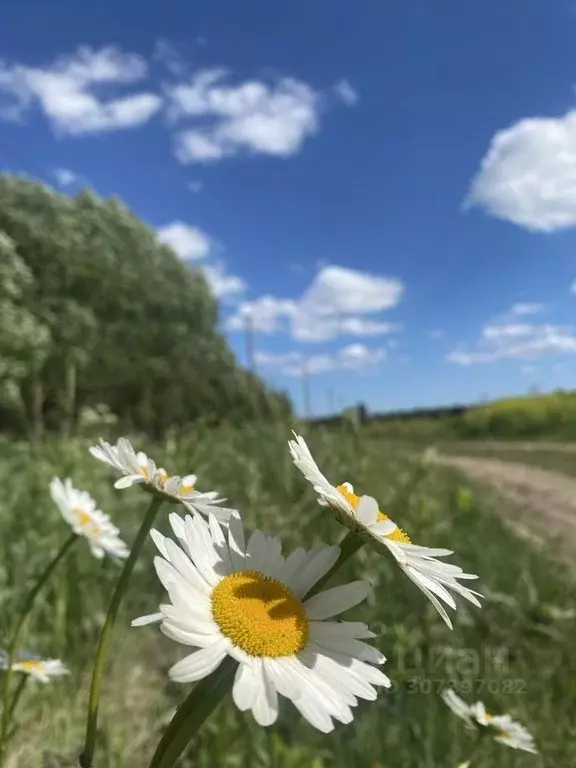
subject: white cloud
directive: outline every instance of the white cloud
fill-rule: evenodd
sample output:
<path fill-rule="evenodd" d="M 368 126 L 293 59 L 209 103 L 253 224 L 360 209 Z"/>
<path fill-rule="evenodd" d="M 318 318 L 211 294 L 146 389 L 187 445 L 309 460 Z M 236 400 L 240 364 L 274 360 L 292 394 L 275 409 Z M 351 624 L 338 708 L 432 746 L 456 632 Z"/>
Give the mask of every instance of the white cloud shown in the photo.
<path fill-rule="evenodd" d="M 207 265 L 203 267 L 203 272 L 210 287 L 215 297 L 222 300 L 235 299 L 241 293 L 245 291 L 247 286 L 244 280 L 238 276 L 227 273 L 224 265 L 221 263 L 217 265 Z"/>
<path fill-rule="evenodd" d="M 198 228 L 177 220 L 169 224 L 159 228 L 157 232 L 159 240 L 172 248 L 179 257 L 184 260 L 196 260 L 201 259 L 207 256 L 211 249 L 211 241 L 208 235 Z"/>
<path fill-rule="evenodd" d="M 319 271 L 311 285 L 302 297 L 301 304 L 303 308 L 315 314 L 359 313 L 363 314 L 386 310 L 398 304 L 402 296 L 404 287 L 398 279 L 385 277 L 337 266 L 325 266 Z"/>
<path fill-rule="evenodd" d="M 535 302 L 521 302 L 513 304 L 509 311 L 511 315 L 522 315 L 520 316 L 539 314 L 544 310 L 545 306 L 544 304 Z"/>
<path fill-rule="evenodd" d="M 465 208 L 476 206 L 483 208 L 494 217 L 510 221 L 533 231 L 550 232 L 565 229 L 576 225 L 576 109 L 559 118 L 525 118 L 512 126 L 495 134 L 478 172 L 472 183 L 464 204 Z"/>
<path fill-rule="evenodd" d="M 378 313 L 397 305 L 401 299 L 404 288 L 399 280 L 361 272 L 337 266 L 323 266 L 300 299 L 296 300 L 265 296 L 253 302 L 245 302 L 228 321 L 228 330 L 237 330 L 245 327 L 247 314 L 252 314 L 254 329 L 266 333 L 273 333 L 284 329 L 289 330 L 292 338 L 302 341 L 313 342 L 325 341 L 340 336 L 371 336 L 388 334 L 400 330 L 400 325 L 375 319 L 367 319 L 365 315 Z"/>
<path fill-rule="evenodd" d="M 346 79 L 342 79 L 334 85 L 333 90 L 346 106 L 353 106 L 358 103 L 360 97 L 357 92 Z"/>
<path fill-rule="evenodd" d="M 154 45 L 153 60 L 162 63 L 171 74 L 178 76 L 182 76 L 186 70 L 186 66 L 181 56 L 174 45 L 170 42 L 164 39 L 158 39 Z"/>
<path fill-rule="evenodd" d="M 29 67 L 19 64 L 8 65 L 0 61 L 0 91 L 12 99 L 6 108 L 0 110 L 0 117 L 7 119 L 22 119 L 34 103 L 40 107 L 56 132 L 62 134 L 78 135 L 130 128 L 145 123 L 161 108 L 162 100 L 158 95 L 151 92 L 138 92 L 122 97 L 105 100 L 96 95 L 95 88 L 132 84 L 144 78 L 147 72 L 146 62 L 136 54 L 122 52 L 111 46 L 96 50 L 81 46 L 74 55 L 59 58 L 45 68 Z"/>
<path fill-rule="evenodd" d="M 289 376 L 300 376 L 304 372 L 311 374 L 319 374 L 339 370 L 348 370 L 358 372 L 365 372 L 373 369 L 386 359 L 386 351 L 382 348 L 370 349 L 361 344 L 351 344 L 333 353 L 319 354 L 306 356 L 301 352 L 296 351 L 278 354 L 272 354 L 257 352 L 255 357 L 257 365 L 264 367 L 273 367 L 279 369 L 282 374 Z"/>
<path fill-rule="evenodd" d="M 264 296 L 252 302 L 243 302 L 238 308 L 236 312 L 226 323 L 229 330 L 242 330 L 246 328 L 249 319 L 254 330 L 266 333 L 272 333 L 281 329 L 284 319 L 292 317 L 297 310 L 297 304 L 293 300 L 285 299 L 278 299 L 272 296 Z"/>
<path fill-rule="evenodd" d="M 371 336 L 389 334 L 401 329 L 400 324 L 374 321 L 354 316 L 342 317 L 319 315 L 300 311 L 293 316 L 292 333 L 293 338 L 301 341 L 314 342 L 329 340 L 342 335 L 361 336 Z"/>
<path fill-rule="evenodd" d="M 202 190 L 204 185 L 201 181 L 195 180 L 194 181 L 190 181 L 187 185 L 189 190 L 194 193 L 198 193 Z"/>
<path fill-rule="evenodd" d="M 168 88 L 168 97 L 171 104 L 169 112 L 173 120 L 188 118 L 197 121 L 194 126 L 179 133 L 176 138 L 176 156 L 183 163 L 208 162 L 245 152 L 285 157 L 295 154 L 299 151 L 305 139 L 319 130 L 320 95 L 307 84 L 292 78 L 283 78 L 272 86 L 254 79 L 235 85 L 226 85 L 221 82 L 228 74 L 226 69 L 200 70 L 187 82 Z"/>
<path fill-rule="evenodd" d="M 576 280 L 572 283 L 571 288 L 571 292 L 575 294 L 576 294 Z"/>
<path fill-rule="evenodd" d="M 473 345 L 461 345 L 447 355 L 447 360 L 452 363 L 463 365 L 494 362 L 498 360 L 514 358 L 536 359 L 548 354 L 576 352 L 576 331 L 574 326 L 563 326 L 551 324 L 517 324 L 492 325 L 488 324 L 483 327 L 480 338 Z"/>
<path fill-rule="evenodd" d="M 64 187 L 69 186 L 74 184 L 80 180 L 80 176 L 74 172 L 68 169 L 64 168 L 57 168 L 53 170 L 53 174 L 58 184 Z"/>

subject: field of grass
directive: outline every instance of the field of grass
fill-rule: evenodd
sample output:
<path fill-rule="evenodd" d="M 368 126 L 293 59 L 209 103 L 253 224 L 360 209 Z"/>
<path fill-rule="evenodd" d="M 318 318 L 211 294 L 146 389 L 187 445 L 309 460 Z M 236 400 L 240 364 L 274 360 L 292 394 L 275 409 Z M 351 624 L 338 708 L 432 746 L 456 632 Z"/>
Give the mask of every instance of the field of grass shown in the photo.
<path fill-rule="evenodd" d="M 357 490 L 376 496 L 381 506 L 418 543 L 455 549 L 453 561 L 479 576 L 478 590 L 486 595 L 482 610 L 460 604 L 451 633 L 421 592 L 385 557 L 363 548 L 337 575 L 337 582 L 366 577 L 375 587 L 370 599 L 345 617 L 361 617 L 379 634 L 375 642 L 388 658 L 385 670 L 394 683 L 391 690 L 381 692 L 377 701 L 358 706 L 354 723 L 325 736 L 306 724 L 285 699 L 277 725 L 264 730 L 226 700 L 201 732 L 181 765 L 199 768 L 434 768 L 454 768 L 468 758 L 474 744 L 461 722 L 452 715 L 437 694 L 448 683 L 467 700 L 484 699 L 490 712 L 508 711 L 532 731 L 544 759 L 488 742 L 470 768 L 567 768 L 576 764 L 576 670 L 575 621 L 560 612 L 574 605 L 576 592 L 562 566 L 513 536 L 484 498 L 467 492 L 459 475 L 437 466 L 422 470 L 417 461 L 359 435 L 316 432 L 308 437 L 318 462 L 332 480 L 353 482 Z M 44 592 L 26 629 L 25 648 L 45 656 L 63 659 L 73 673 L 46 686 L 27 685 L 20 710 L 20 726 L 11 743 L 9 768 L 62 768 L 74 766 L 83 740 L 89 677 L 99 629 L 120 566 L 92 558 L 84 542 L 79 542 Z M 112 473 L 89 456 L 86 442 L 47 442 L 32 453 L 29 444 L 0 442 L 0 644 L 4 643 L 27 588 L 69 532 L 47 493 L 52 476 L 71 476 L 76 486 L 89 491 L 131 544 L 149 498 L 138 489 L 114 491 Z M 217 489 L 242 511 L 246 524 L 282 536 L 284 549 L 338 541 L 343 532 L 330 513 L 317 505 L 313 492 L 294 467 L 287 450 L 288 428 L 250 426 L 243 430 L 224 428 L 193 436 L 179 446 L 136 443 L 172 471 L 198 473 L 200 489 Z M 163 637 L 156 627 L 130 629 L 131 618 L 156 610 L 163 593 L 152 566 L 153 548 L 150 541 L 137 567 L 118 621 L 101 710 L 99 742 L 95 768 L 146 768 L 161 731 L 190 688 L 168 682 L 166 670 L 189 650 Z M 158 527 L 165 531 L 168 506 L 161 507 Z"/>

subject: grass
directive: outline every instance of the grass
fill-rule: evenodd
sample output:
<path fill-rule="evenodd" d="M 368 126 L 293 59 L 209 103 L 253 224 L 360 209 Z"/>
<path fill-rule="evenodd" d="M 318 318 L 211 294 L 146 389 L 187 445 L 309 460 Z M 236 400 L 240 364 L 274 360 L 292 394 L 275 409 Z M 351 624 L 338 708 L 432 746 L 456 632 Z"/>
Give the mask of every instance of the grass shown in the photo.
<path fill-rule="evenodd" d="M 484 699 L 490 712 L 510 711 L 534 733 L 545 760 L 489 742 L 471 768 L 565 768 L 576 763 L 576 684 L 569 670 L 576 669 L 575 622 L 557 611 L 573 605 L 576 593 L 561 565 L 512 535 L 483 496 L 466 492 L 459 474 L 439 467 L 429 468 L 417 483 L 418 462 L 372 442 L 365 451 L 362 435 L 317 432 L 309 437 L 318 462 L 333 481 L 351 480 L 358 490 L 375 495 L 384 509 L 419 543 L 455 548 L 454 562 L 479 575 L 479 590 L 488 596 L 482 610 L 461 604 L 451 633 L 422 594 L 387 558 L 364 548 L 342 569 L 337 581 L 367 577 L 375 588 L 368 602 L 348 615 L 367 621 L 378 634 L 376 642 L 388 658 L 385 668 L 394 685 L 374 702 L 359 705 L 354 723 L 324 737 L 305 723 L 286 700 L 276 726 L 263 730 L 226 700 L 202 730 L 182 768 L 301 768 L 454 768 L 469 757 L 474 742 L 436 694 L 449 683 L 468 700 Z M 80 541 L 41 598 L 26 631 L 25 648 L 66 661 L 74 673 L 47 686 L 27 685 L 20 712 L 22 725 L 12 741 L 9 768 L 37 765 L 46 768 L 73 766 L 82 744 L 90 667 L 103 615 L 118 572 L 115 562 L 96 562 Z M 149 498 L 138 489 L 114 492 L 112 473 L 89 457 L 84 442 L 44 444 L 34 455 L 27 444 L 0 443 L 0 642 L 5 643 L 17 610 L 33 578 L 68 533 L 47 493 L 52 475 L 71 476 L 76 486 L 88 490 L 111 516 L 131 543 Z M 200 489 L 219 489 L 241 510 L 248 524 L 282 536 L 285 552 L 296 546 L 338 541 L 343 532 L 328 512 L 317 505 L 312 491 L 293 466 L 286 448 L 287 428 L 250 426 L 243 429 L 222 428 L 193 438 L 179 446 L 144 446 L 167 467 L 198 473 Z M 164 726 L 189 689 L 169 682 L 165 671 L 188 650 L 163 637 L 156 628 L 130 629 L 130 618 L 155 610 L 163 595 L 152 566 L 153 546 L 147 544 L 119 617 L 101 712 L 97 768 L 145 768 Z M 166 530 L 167 505 L 159 514 L 160 528 Z"/>

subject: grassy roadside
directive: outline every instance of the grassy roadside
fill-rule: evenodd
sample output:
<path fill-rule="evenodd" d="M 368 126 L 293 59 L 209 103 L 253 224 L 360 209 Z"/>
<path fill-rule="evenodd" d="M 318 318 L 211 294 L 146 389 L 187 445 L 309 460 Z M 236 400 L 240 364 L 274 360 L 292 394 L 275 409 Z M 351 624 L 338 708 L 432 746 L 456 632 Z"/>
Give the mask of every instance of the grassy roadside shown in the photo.
<path fill-rule="evenodd" d="M 387 559 L 362 549 L 337 581 L 367 577 L 375 587 L 369 605 L 356 612 L 378 632 L 377 644 L 389 658 L 385 668 L 395 685 L 375 703 L 360 705 L 355 723 L 324 737 L 305 724 L 286 701 L 277 727 L 262 730 L 227 701 L 198 738 L 194 761 L 183 766 L 239 768 L 357 768 L 453 768 L 468 757 L 473 744 L 460 722 L 454 719 L 436 693 L 448 682 L 467 699 L 483 698 L 492 712 L 510 711 L 533 731 L 546 761 L 491 744 L 474 762 L 474 768 L 565 768 L 576 763 L 576 688 L 568 669 L 576 669 L 575 619 L 558 618 L 576 597 L 562 566 L 507 530 L 486 496 L 464 492 L 459 474 L 439 467 L 430 468 L 421 484 L 414 484 L 416 464 L 387 446 L 365 443 L 360 436 L 314 433 L 311 443 L 319 463 L 334 482 L 352 481 L 358 490 L 371 493 L 416 542 L 455 549 L 454 562 L 481 576 L 478 589 L 488 596 L 481 611 L 463 605 L 456 615 L 454 632 L 449 631 L 423 596 Z M 42 764 L 48 768 L 72 766 L 82 738 L 88 672 L 100 622 L 118 570 L 113 563 L 100 564 L 80 545 L 57 575 L 33 617 L 26 639 L 28 649 L 63 660 L 74 670 L 72 676 L 45 687 L 28 686 L 22 708 L 24 724 L 14 740 L 11 768 Z M 90 491 L 131 542 L 147 501 L 138 490 L 114 492 L 111 475 L 87 455 L 86 445 L 53 442 L 32 458 L 28 446 L 0 445 L 0 631 L 3 636 L 31 578 L 67 533 L 46 492 L 52 474 L 71 475 L 76 485 Z M 286 448 L 286 428 L 223 429 L 198 436 L 176 450 L 149 449 L 166 467 L 197 472 L 200 488 L 221 490 L 243 513 L 248 524 L 283 536 L 285 553 L 296 546 L 339 540 L 342 530 L 316 502 L 312 492 L 293 467 Z M 99 768 L 145 768 L 159 731 L 189 687 L 168 684 L 165 673 L 171 662 L 188 651 L 162 637 L 154 628 L 130 630 L 129 619 L 154 610 L 162 595 L 151 564 L 154 549 L 148 545 L 121 613 L 103 710 Z M 161 529 L 166 529 L 166 506 L 161 513 Z"/>

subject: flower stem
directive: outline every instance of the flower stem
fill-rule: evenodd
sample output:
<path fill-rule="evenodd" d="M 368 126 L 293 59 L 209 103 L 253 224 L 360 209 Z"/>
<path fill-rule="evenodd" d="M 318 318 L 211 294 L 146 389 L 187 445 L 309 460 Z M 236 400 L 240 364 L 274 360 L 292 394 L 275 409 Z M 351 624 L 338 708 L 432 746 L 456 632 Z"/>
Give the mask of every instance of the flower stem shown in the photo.
<path fill-rule="evenodd" d="M 356 553 L 365 542 L 358 534 L 353 531 L 348 531 L 340 544 L 341 551 L 337 560 L 330 570 L 321 578 L 307 594 L 306 599 L 320 591 L 329 580 L 342 566 L 350 557 Z"/>
<path fill-rule="evenodd" d="M 12 665 L 16 659 L 21 635 L 26 621 L 33 607 L 35 600 L 42 588 L 49 579 L 58 564 L 78 538 L 77 534 L 72 534 L 65 541 L 53 559 L 39 576 L 28 595 L 7 651 L 6 658 L 6 667 L 2 682 L 2 717 L 0 727 L 0 768 L 4 763 L 6 739 L 13 707 L 10 707 L 10 686 L 12 675 Z"/>
<path fill-rule="evenodd" d="M 152 758 L 149 768 L 172 768 L 184 751 L 191 740 L 198 731 L 200 727 L 232 687 L 234 677 L 238 663 L 230 657 L 226 657 L 215 671 L 210 675 L 197 683 L 187 698 L 177 711 L 160 741 Z"/>
<path fill-rule="evenodd" d="M 101 632 L 93 670 L 89 701 L 84 750 L 79 757 L 80 768 L 92 768 L 97 732 L 98 710 L 103 676 L 113 630 L 120 604 L 125 593 L 135 564 L 142 549 L 163 499 L 154 495 L 139 530 L 128 558 L 121 573 L 112 596 Z"/>

